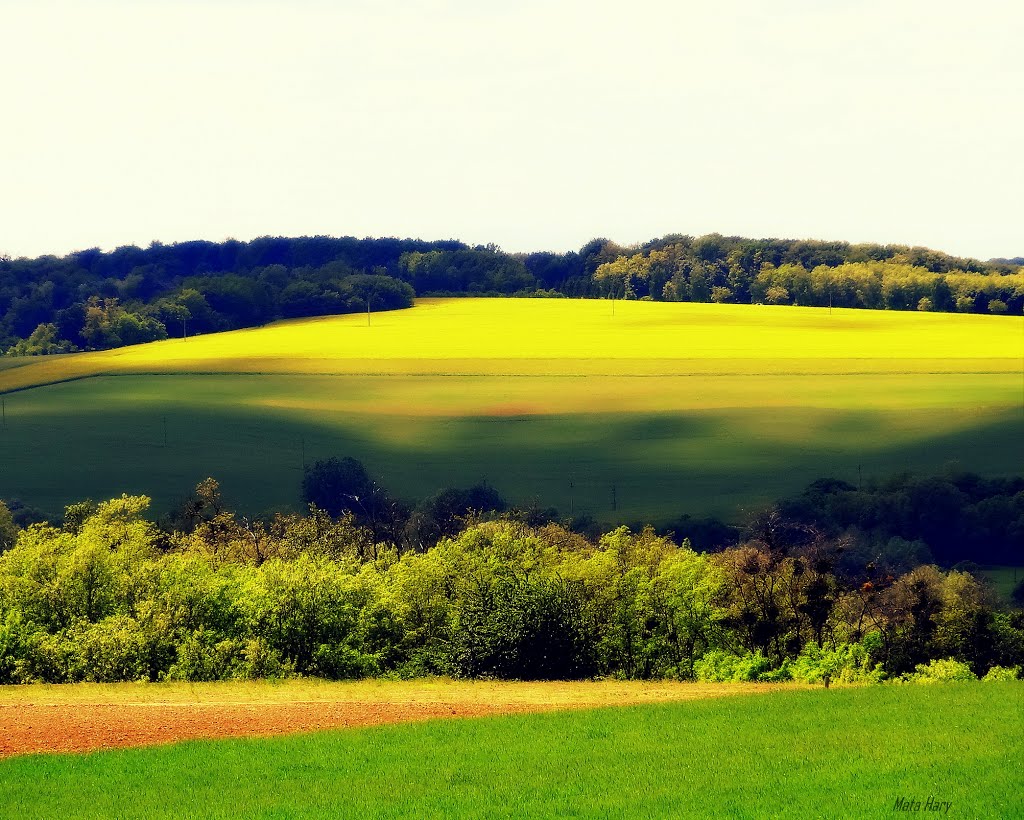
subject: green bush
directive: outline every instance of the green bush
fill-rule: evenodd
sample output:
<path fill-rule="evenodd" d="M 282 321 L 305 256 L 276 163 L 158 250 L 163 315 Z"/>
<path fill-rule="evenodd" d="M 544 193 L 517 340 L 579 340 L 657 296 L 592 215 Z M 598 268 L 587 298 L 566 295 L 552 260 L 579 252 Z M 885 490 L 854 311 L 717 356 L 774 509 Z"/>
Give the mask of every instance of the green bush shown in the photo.
<path fill-rule="evenodd" d="M 26 652 L 26 630 L 19 613 L 15 611 L 7 613 L 5 618 L 0 624 L 0 684 L 10 684 L 30 682 L 23 677 Z"/>
<path fill-rule="evenodd" d="M 902 680 L 913 683 L 926 684 L 954 682 L 977 681 L 978 679 L 971 669 L 969 665 L 951 658 L 933 660 L 926 664 L 921 664 L 916 667 L 916 672 L 903 675 Z"/>
<path fill-rule="evenodd" d="M 827 674 L 831 682 L 844 683 L 879 682 L 886 677 L 879 664 L 872 664 L 869 649 L 862 643 L 840 644 L 834 648 L 828 649 L 811 642 L 806 645 L 790 667 L 793 679 L 805 683 L 821 683 Z"/>
<path fill-rule="evenodd" d="M 335 678 L 445 674 L 468 677 L 571 679 L 594 677 L 692 679 L 718 681 L 872 682 L 882 679 L 881 662 L 898 672 L 936 655 L 969 658 L 992 679 L 1011 676 L 1024 658 L 1024 631 L 1016 614 L 987 610 L 976 582 L 967 574 L 920 567 L 881 592 L 844 590 L 825 564 L 774 556 L 750 545 L 706 556 L 645 529 L 637 534 L 622 526 L 594 543 L 553 523 L 537 528 L 512 519 L 478 523 L 418 554 L 368 542 L 350 519 L 280 517 L 271 524 L 244 525 L 223 511 L 194 531 L 167 535 L 143 518 L 149 499 L 125 496 L 102 504 L 73 505 L 64 527 L 37 524 L 20 531 L 14 546 L 0 554 L 0 683 L 138 680 L 208 680 L 306 675 Z M 969 665 L 949 658 L 921 666 L 904 681 L 975 680 Z M 858 642 L 842 642 L 842 635 L 858 634 L 849 614 L 875 598 L 892 612 Z"/>
<path fill-rule="evenodd" d="M 714 650 L 705 655 L 693 665 L 696 680 L 711 682 L 777 682 L 793 679 L 789 663 L 785 661 L 775 668 L 769 658 L 759 651 L 738 655 L 722 650 Z"/>
<path fill-rule="evenodd" d="M 135 620 L 126 615 L 117 614 L 95 624 L 81 624 L 81 631 L 76 630 L 68 635 L 74 647 L 72 677 L 77 681 L 110 682 L 133 680 L 150 680 L 150 657 L 154 649 L 152 640 Z"/>
<path fill-rule="evenodd" d="M 779 669 L 773 668 L 772 661 L 759 650 L 753 653 L 749 653 L 741 657 L 736 667 L 736 675 L 735 680 L 742 681 L 775 681 L 788 679 L 789 673 L 785 660 Z"/>
<path fill-rule="evenodd" d="M 737 667 L 740 660 L 739 656 L 735 655 L 724 650 L 713 650 L 694 663 L 694 675 L 697 680 L 708 682 L 723 682 L 736 680 Z"/>
<path fill-rule="evenodd" d="M 233 677 L 245 679 L 278 678 L 294 676 L 294 665 L 282 658 L 281 653 L 262 638 L 253 638 L 246 641 L 241 650 L 240 662 L 235 666 Z"/>
<path fill-rule="evenodd" d="M 321 644 L 314 651 L 311 663 L 307 671 L 310 675 L 330 679 L 353 679 L 381 675 L 382 668 L 378 659 L 346 644 Z"/>
<path fill-rule="evenodd" d="M 234 672 L 240 660 L 241 646 L 239 641 L 228 639 L 219 639 L 215 634 L 201 628 L 195 632 L 188 633 L 178 642 L 176 657 L 165 676 L 169 680 L 210 681 L 227 679 L 235 677 Z"/>
<path fill-rule="evenodd" d="M 1009 667 L 993 666 L 982 679 L 985 682 L 997 681 L 1016 680 L 1020 679 L 1021 667 Z"/>

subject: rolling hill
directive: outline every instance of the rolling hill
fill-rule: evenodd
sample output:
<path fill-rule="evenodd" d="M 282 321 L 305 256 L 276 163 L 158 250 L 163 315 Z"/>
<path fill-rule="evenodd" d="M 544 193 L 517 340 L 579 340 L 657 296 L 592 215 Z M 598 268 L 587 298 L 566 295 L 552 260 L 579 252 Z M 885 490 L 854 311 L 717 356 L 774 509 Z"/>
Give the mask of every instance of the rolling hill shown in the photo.
<path fill-rule="evenodd" d="M 762 306 L 553 299 L 423 299 L 410 310 L 358 315 L 278 322 L 264 327 L 67 356 L 4 360 L 0 375 L 5 417 L 0 433 L 0 497 L 16 497 L 53 513 L 75 499 L 138 492 L 153 495 L 157 510 L 166 509 L 207 474 L 219 478 L 230 501 L 248 513 L 298 504 L 302 463 L 334 455 L 357 456 L 390 491 L 414 501 L 444 486 L 464 486 L 485 478 L 510 500 L 608 520 L 667 520 L 683 512 L 734 518 L 826 474 L 853 481 L 903 470 L 932 471 L 953 467 L 993 474 L 1018 473 L 1024 460 L 1024 319 L 1017 317 Z"/>

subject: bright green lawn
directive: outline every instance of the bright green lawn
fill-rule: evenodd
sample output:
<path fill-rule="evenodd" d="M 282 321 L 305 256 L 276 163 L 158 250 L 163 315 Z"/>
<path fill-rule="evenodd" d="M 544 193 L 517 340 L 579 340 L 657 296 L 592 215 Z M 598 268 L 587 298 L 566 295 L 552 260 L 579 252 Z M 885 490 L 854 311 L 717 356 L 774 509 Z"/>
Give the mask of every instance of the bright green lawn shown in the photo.
<path fill-rule="evenodd" d="M 675 704 L 404 725 L 267 740 L 191 742 L 169 747 L 90 754 L 16 758 L 0 763 L 0 814 L 12 817 L 464 817 L 891 817 L 897 799 L 951 801 L 950 817 L 1023 817 L 1021 761 L 1024 757 L 1024 684 L 974 684 L 791 691 Z"/>
<path fill-rule="evenodd" d="M 154 497 L 156 510 L 165 510 L 208 474 L 220 480 L 230 502 L 249 513 L 298 504 L 303 458 L 359 457 L 389 490 L 413 502 L 445 486 L 466 486 L 485 478 L 513 502 L 612 520 L 664 521 L 684 513 L 741 519 L 745 510 L 798 491 L 814 479 L 830 475 L 853 482 L 900 471 L 933 472 L 951 467 L 991 474 L 1018 473 L 1024 463 L 1024 321 L 1017 317 L 634 302 L 619 305 L 615 318 L 599 300 L 426 300 L 414 309 L 381 314 L 370 328 L 358 316 L 331 317 L 61 358 L 42 357 L 14 370 L 0 371 L 0 392 L 6 392 L 7 426 L 0 430 L 0 497 L 18 497 L 54 514 L 72 500 L 142 492 Z"/>

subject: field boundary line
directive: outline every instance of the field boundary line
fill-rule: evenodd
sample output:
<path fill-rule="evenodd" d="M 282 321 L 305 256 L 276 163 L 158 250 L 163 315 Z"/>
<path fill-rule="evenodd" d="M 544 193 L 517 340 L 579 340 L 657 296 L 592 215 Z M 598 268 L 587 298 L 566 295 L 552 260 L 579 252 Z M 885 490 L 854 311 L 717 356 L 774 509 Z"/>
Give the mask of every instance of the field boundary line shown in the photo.
<path fill-rule="evenodd" d="M 575 379 L 598 378 L 656 379 L 675 378 L 763 378 L 862 377 L 967 376 L 1015 376 L 1016 372 L 1007 370 L 877 371 L 780 371 L 767 373 L 758 371 L 641 373 L 537 373 L 477 372 L 407 372 L 335 371 L 328 372 L 284 371 L 206 370 L 184 371 L 179 370 L 147 371 L 96 372 L 43 381 L 34 384 L 0 389 L 0 395 L 10 395 L 31 390 L 97 378 L 210 377 L 246 376 L 261 377 L 344 378 L 454 378 Z"/>
<path fill-rule="evenodd" d="M 120 373 L 88 373 L 40 382 L 36 384 L 0 389 L 0 394 L 4 396 L 35 389 L 63 384 L 90 379 L 91 378 L 124 375 L 131 375 Z"/>

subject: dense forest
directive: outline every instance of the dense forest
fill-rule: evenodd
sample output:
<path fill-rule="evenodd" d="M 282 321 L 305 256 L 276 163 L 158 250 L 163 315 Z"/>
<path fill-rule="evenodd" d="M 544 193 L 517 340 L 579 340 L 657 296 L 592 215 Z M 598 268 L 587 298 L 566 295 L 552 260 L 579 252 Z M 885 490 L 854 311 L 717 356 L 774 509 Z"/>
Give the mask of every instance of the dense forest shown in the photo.
<path fill-rule="evenodd" d="M 96 249 L 32 259 L 0 257 L 0 349 L 14 356 L 112 347 L 182 335 L 259 325 L 276 319 L 406 307 L 416 295 L 495 295 L 596 297 L 807 305 L 885 309 L 1021 314 L 1024 310 L 1024 276 L 1019 259 L 981 261 L 958 258 L 924 248 L 832 242 L 673 235 L 628 248 L 603 239 L 591 240 L 577 252 L 509 254 L 493 246 L 467 246 L 462 242 L 318 237 L 256 239 L 252 241 L 154 243 L 145 249 L 129 245 L 107 253 Z"/>
<path fill-rule="evenodd" d="M 928 562 L 951 566 L 961 563 L 1024 565 L 1024 477 L 985 478 L 968 471 L 929 476 L 901 473 L 880 481 L 870 477 L 860 488 L 833 478 L 818 479 L 797 497 L 781 500 L 774 506 L 780 521 L 787 522 L 786 538 L 796 544 L 807 540 L 807 533 L 844 543 L 840 564 L 854 571 L 871 564 L 880 571 L 899 573 Z M 334 458 L 314 462 L 306 467 L 302 489 L 303 501 L 335 516 L 348 514 L 376 540 L 392 544 L 400 551 L 423 550 L 445 537 L 456 535 L 475 514 L 505 514 L 513 507 L 489 484 L 442 490 L 412 505 L 391 495 L 356 459 Z M 687 542 L 700 551 L 713 551 L 740 543 L 745 529 L 713 518 L 695 519 L 684 515 L 656 530 L 661 535 Z M 588 516 L 563 517 L 556 508 L 535 506 L 517 513 L 518 517 L 534 527 L 556 522 L 592 540 L 600 538 L 602 527 Z M 165 529 L 186 529 L 193 525 L 196 511 L 209 508 L 202 496 L 191 495 L 180 511 L 169 516 Z M 638 532 L 646 527 L 646 522 L 623 522 Z"/>
<path fill-rule="evenodd" d="M 128 496 L 102 503 L 73 505 L 60 525 L 37 524 L 19 532 L 0 557 L 0 683 L 184 679 L 189 680 L 301 675 L 341 678 L 374 675 L 567 679 L 603 676 L 713 680 L 877 681 L 1016 677 L 1024 660 L 1024 611 L 1003 608 L 972 574 L 925 564 L 897 574 L 870 564 L 853 568 L 840 562 L 844 542 L 804 531 L 801 536 L 774 512 L 760 516 L 736 546 L 705 554 L 647 529 L 633 533 L 624 526 L 590 540 L 557 523 L 532 524 L 512 514 L 465 521 L 459 531 L 423 548 L 399 551 L 345 513 L 336 517 L 314 507 L 308 515 L 280 515 L 270 522 L 254 522 L 218 508 L 215 486 L 205 483 L 206 507 L 196 508 L 190 525 L 169 532 L 144 517 L 149 499 Z"/>
<path fill-rule="evenodd" d="M 922 564 L 936 563 L 946 566 L 1010 565 L 1024 567 L 1024 477 L 986 478 L 967 471 L 936 475 L 897 474 L 882 480 L 870 478 L 859 487 L 831 477 L 814 481 L 798 496 L 779 500 L 773 508 L 787 525 L 787 539 L 800 543 L 810 533 L 844 543 L 840 564 L 851 570 L 870 565 L 890 573 L 900 573 Z M 400 552 L 423 551 L 444 538 L 454 536 L 476 517 L 510 515 L 531 526 L 558 524 L 594 542 L 605 532 L 601 523 L 586 515 L 566 516 L 554 507 L 515 508 L 486 482 L 468 488 L 448 487 L 414 502 L 394 496 L 354 458 L 331 458 L 307 464 L 302 483 L 302 502 L 334 517 L 349 516 L 376 543 L 387 543 Z M 700 552 L 713 552 L 741 543 L 746 527 L 710 517 L 695 518 L 684 514 L 654 528 L 658 535 L 689 543 Z M 209 479 L 191 491 L 158 523 L 165 533 L 191 531 L 200 523 L 228 511 L 216 481 Z M 62 519 L 14 498 L 0 499 L 0 552 L 12 545 L 18 532 L 35 524 Z M 648 526 L 645 521 L 615 521 L 639 532 Z M 271 522 L 251 519 L 264 528 Z M 78 515 L 75 506 L 64 514 Z"/>
<path fill-rule="evenodd" d="M 941 569 L 933 556 L 985 515 L 999 521 L 1007 559 L 1022 560 L 1024 479 L 987 481 L 975 476 L 898 478 L 862 491 L 832 480 L 815 482 L 802 496 L 759 513 L 710 550 L 696 550 L 689 539 L 641 527 L 596 531 L 584 521 L 558 520 L 554 510 L 513 510 L 488 486 L 443 491 L 409 509 L 393 499 L 352 459 L 329 459 L 309 466 L 302 485 L 310 510 L 259 520 L 237 515 L 223 502 L 217 482 L 208 478 L 159 523 L 146 518 L 149 499 L 133 497 L 71 505 L 57 523 L 21 521 L 0 502 L 0 683 L 241 678 L 302 674 L 336 678 L 384 675 L 570 679 L 600 676 L 718 680 L 884 681 L 1016 677 L 1024 658 L 1024 582 L 1014 592 L 1014 607 L 999 601 L 969 563 Z M 952 552 L 964 558 L 970 544 Z"/>

